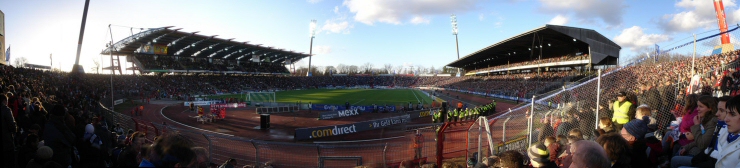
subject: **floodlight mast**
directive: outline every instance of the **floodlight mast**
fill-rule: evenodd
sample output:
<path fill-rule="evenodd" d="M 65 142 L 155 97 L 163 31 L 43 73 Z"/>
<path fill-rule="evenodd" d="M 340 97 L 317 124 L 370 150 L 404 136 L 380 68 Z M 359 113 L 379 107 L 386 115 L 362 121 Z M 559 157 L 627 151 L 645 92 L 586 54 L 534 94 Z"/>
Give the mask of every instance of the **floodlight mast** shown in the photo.
<path fill-rule="evenodd" d="M 309 59 L 309 64 L 307 72 L 307 76 L 312 76 L 311 70 L 311 66 L 312 50 L 313 39 L 315 38 L 316 30 L 316 26 L 317 21 L 315 20 L 311 20 L 310 25 L 310 42 Z"/>
<path fill-rule="evenodd" d="M 457 58 L 459 61 L 460 57 L 459 52 L 458 36 L 458 31 L 456 15 L 451 15 L 451 17 L 452 33 L 455 37 L 456 41 L 456 44 Z M 457 71 L 457 76 L 459 77 L 461 72 L 460 68 L 458 68 Z"/>

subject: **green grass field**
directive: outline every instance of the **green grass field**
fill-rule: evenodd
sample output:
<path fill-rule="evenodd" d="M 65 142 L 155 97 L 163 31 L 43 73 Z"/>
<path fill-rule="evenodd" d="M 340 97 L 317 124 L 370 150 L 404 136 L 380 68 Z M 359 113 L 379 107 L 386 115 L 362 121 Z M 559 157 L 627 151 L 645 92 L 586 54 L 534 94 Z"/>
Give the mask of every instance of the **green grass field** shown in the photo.
<path fill-rule="evenodd" d="M 310 102 L 314 104 L 332 104 L 343 105 L 346 101 L 353 105 L 370 105 L 375 104 L 382 105 L 386 104 L 401 105 L 401 104 L 405 105 L 410 102 L 414 104 L 421 101 L 424 104 L 430 104 L 433 100 L 420 91 L 408 89 L 391 89 L 387 90 L 369 89 L 314 89 L 310 90 L 281 91 L 275 93 L 277 102 L 290 103 L 294 103 L 300 101 L 304 103 Z M 209 98 L 239 98 L 244 99 L 245 94 L 240 95 L 224 95 L 212 96 Z M 253 95 L 253 101 L 269 99 L 272 96 L 263 95 Z"/>

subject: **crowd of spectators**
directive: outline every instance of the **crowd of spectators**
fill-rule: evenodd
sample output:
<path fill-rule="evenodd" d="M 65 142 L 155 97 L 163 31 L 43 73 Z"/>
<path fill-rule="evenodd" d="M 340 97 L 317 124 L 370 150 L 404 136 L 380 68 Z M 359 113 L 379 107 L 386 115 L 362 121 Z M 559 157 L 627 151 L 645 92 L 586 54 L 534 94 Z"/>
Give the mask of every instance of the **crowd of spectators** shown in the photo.
<path fill-rule="evenodd" d="M 307 89 L 334 86 L 387 86 L 396 87 L 433 86 L 481 92 L 488 92 L 494 90 L 526 92 L 539 87 L 545 88 L 551 85 L 561 85 L 564 79 L 583 74 L 568 71 L 469 77 L 348 76 L 300 77 L 270 76 L 211 75 L 119 75 L 115 76 L 87 74 L 83 76 L 6 66 L 1 66 L 0 71 L 0 90 L 3 94 L 0 99 L 3 104 L 3 149 L 5 153 L 18 152 L 12 157 L 7 157 L 6 167 L 57 165 L 62 166 L 103 166 L 145 164 L 173 166 L 199 164 L 191 142 L 178 136 L 163 135 L 153 146 L 140 139 L 141 133 L 120 130 L 98 113 L 98 101 L 110 99 L 112 84 L 114 89 L 112 94 L 119 96 L 187 97 L 191 95 L 241 92 L 247 90 L 280 90 Z M 709 143 L 724 145 L 738 143 L 734 141 L 717 142 L 714 137 L 735 138 L 740 124 L 736 118 L 740 99 L 716 98 L 726 95 L 733 95 L 740 81 L 740 73 L 735 68 L 738 51 L 723 54 L 701 57 L 696 60 L 695 76 L 691 75 L 691 59 L 655 64 L 640 64 L 615 71 L 608 70 L 603 80 L 612 82 L 603 82 L 603 96 L 610 98 L 598 107 L 606 118 L 598 121 L 585 119 L 593 117 L 596 108 L 578 108 L 579 101 L 589 102 L 594 100 L 580 100 L 564 103 L 562 115 L 552 115 L 542 120 L 538 133 L 538 143 L 527 151 L 532 163 L 561 166 L 569 164 L 589 164 L 588 160 L 600 161 L 604 158 L 591 158 L 579 153 L 578 143 L 591 150 L 595 142 L 605 155 L 612 165 L 629 165 L 633 167 L 645 167 L 636 163 L 654 166 L 669 164 L 679 166 L 694 166 L 691 160 L 701 156 L 708 148 L 724 154 L 735 155 L 732 151 L 725 151 Z M 629 121 L 624 124 L 612 119 L 618 105 L 625 101 L 630 102 Z M 727 134 L 711 135 L 716 125 L 727 123 Z M 735 161 L 724 159 L 722 154 L 712 165 L 736 165 Z M 206 60 L 195 60 L 200 62 L 183 63 L 184 67 L 191 67 Z M 593 91 L 573 89 L 583 95 Z M 601 129 L 596 131 L 589 128 L 598 123 Z M 159 62 L 168 58 L 162 57 L 147 62 Z M 178 161 L 167 160 L 165 156 L 176 157 Z M 696 85 L 686 91 L 678 88 L 687 88 L 691 85 Z M 158 64 L 153 67 L 171 66 L 164 64 Z M 138 157 L 130 153 L 145 153 Z M 234 66 L 216 62 L 220 66 Z M 211 69 L 215 67 L 209 66 L 200 69 Z"/>
<path fill-rule="evenodd" d="M 589 59 L 589 58 L 588 54 L 582 54 L 584 55 L 574 56 L 568 55 L 564 56 L 548 58 L 522 62 L 509 64 L 490 67 L 479 69 L 470 72 L 476 72 L 493 70 L 497 70 L 507 68 L 512 68 L 521 66 L 532 65 L 548 63 L 562 62 L 567 61 L 581 60 L 585 60 Z"/>

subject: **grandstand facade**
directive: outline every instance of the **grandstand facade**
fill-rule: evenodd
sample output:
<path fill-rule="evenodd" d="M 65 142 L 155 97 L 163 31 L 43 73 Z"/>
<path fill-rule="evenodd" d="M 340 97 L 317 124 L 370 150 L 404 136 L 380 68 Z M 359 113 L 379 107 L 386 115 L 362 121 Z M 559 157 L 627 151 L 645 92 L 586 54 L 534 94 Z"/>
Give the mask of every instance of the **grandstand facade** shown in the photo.
<path fill-rule="evenodd" d="M 583 71 L 591 69 L 595 66 L 604 66 L 617 65 L 619 56 L 620 46 L 594 30 L 581 28 L 552 25 L 545 25 L 545 26 L 534 29 L 515 36 L 489 46 L 450 63 L 446 66 L 461 68 L 465 70 L 467 76 L 476 75 L 508 74 L 515 73 L 541 72 L 569 70 L 578 70 Z"/>
<path fill-rule="evenodd" d="M 163 73 L 212 73 L 235 74 L 261 74 L 280 75 L 290 73 L 285 66 L 310 55 L 292 51 L 243 42 L 239 42 L 228 39 L 217 38 L 218 35 L 209 36 L 197 34 L 199 32 L 182 32 L 180 28 L 162 27 L 149 29 L 125 38 L 104 49 L 100 54 L 114 56 L 127 56 L 127 61 L 133 63 L 134 67 L 127 68 L 127 70 L 138 70 L 142 73 L 156 72 Z M 117 71 L 117 67 L 107 67 L 113 69 Z"/>

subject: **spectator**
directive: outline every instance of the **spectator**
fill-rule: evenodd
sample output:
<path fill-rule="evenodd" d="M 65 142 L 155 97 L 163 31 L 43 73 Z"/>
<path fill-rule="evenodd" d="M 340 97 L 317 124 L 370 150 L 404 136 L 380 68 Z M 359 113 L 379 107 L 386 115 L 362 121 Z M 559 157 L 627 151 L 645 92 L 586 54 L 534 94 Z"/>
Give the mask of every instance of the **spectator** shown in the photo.
<path fill-rule="evenodd" d="M 51 148 L 56 154 L 52 156 L 52 161 L 58 163 L 64 167 L 71 165 L 71 161 L 76 158 L 72 156 L 72 151 L 75 146 L 75 142 L 76 137 L 74 133 L 66 125 L 64 119 L 67 113 L 65 107 L 61 105 L 55 105 L 51 115 L 48 122 L 45 126 L 45 131 L 43 137 L 45 144 Z"/>
<path fill-rule="evenodd" d="M 683 113 L 679 114 L 681 117 L 681 121 L 679 125 L 679 134 L 678 141 L 679 147 L 685 146 L 686 145 L 693 141 L 688 139 L 686 134 L 690 134 L 691 132 L 690 127 L 694 125 L 693 118 L 698 114 L 697 109 L 698 95 L 692 94 L 686 97 L 686 104 L 683 109 Z M 678 149 L 675 145 L 673 150 L 674 155 L 679 155 L 678 152 L 679 148 Z"/>
<path fill-rule="evenodd" d="M 195 153 L 196 157 L 195 161 L 196 161 L 194 166 L 190 166 L 192 167 L 203 168 L 209 168 L 210 166 L 210 164 L 208 156 L 208 152 L 205 148 L 201 147 L 194 147 L 190 149 Z"/>
<path fill-rule="evenodd" d="M 17 130 L 17 126 L 11 110 L 8 106 L 8 97 L 4 95 L 0 95 L 0 112 L 2 116 L 2 130 L 3 156 L 3 167 L 16 167 L 15 149 L 14 136 Z"/>
<path fill-rule="evenodd" d="M 616 132 L 614 128 L 613 124 L 610 118 L 606 117 L 601 117 L 599 120 L 599 128 L 597 131 L 599 134 L 597 136 L 603 135 L 605 134 L 612 133 Z"/>
<path fill-rule="evenodd" d="M 707 150 L 701 152 L 696 156 L 692 158 L 692 166 L 699 167 L 713 167 L 717 162 L 717 158 L 719 158 L 720 151 L 723 150 L 718 144 L 719 137 L 727 133 L 727 129 L 726 124 L 724 121 L 728 110 L 726 106 L 728 100 L 731 98 L 727 96 L 723 96 L 718 99 L 717 113 L 715 115 L 718 120 L 717 126 L 715 128 L 714 134 L 710 144 Z M 716 128 L 721 128 L 717 130 Z"/>
<path fill-rule="evenodd" d="M 145 133 L 136 131 L 129 137 L 129 141 L 130 140 L 117 159 L 118 165 L 120 167 L 137 167 L 141 161 L 141 158 L 137 155 L 142 152 L 141 150 L 144 146 L 146 142 Z"/>
<path fill-rule="evenodd" d="M 235 168 L 237 164 L 237 160 L 233 158 L 229 159 L 224 163 L 220 166 L 218 167 L 221 168 Z"/>
<path fill-rule="evenodd" d="M 556 134 L 554 134 L 555 132 L 553 128 L 550 124 L 550 120 L 547 118 L 543 118 L 545 119 L 542 119 L 543 126 L 541 127 L 539 132 L 538 135 L 538 141 L 542 142 L 546 137 L 550 136 L 554 136 Z"/>
<path fill-rule="evenodd" d="M 608 157 L 611 162 L 611 167 L 614 168 L 631 167 L 631 156 L 630 158 L 631 153 L 629 145 L 627 141 L 623 137 L 616 133 L 607 133 L 597 138 L 596 142 L 603 147 Z"/>
<path fill-rule="evenodd" d="M 661 98 L 662 102 L 657 115 L 658 123 L 658 129 L 663 130 L 662 134 L 664 134 L 666 129 L 671 121 L 675 120 L 675 117 L 671 116 L 670 111 L 676 104 L 675 99 L 676 99 L 675 90 L 676 89 L 671 82 L 670 77 L 666 76 L 666 79 L 663 80 L 663 85 L 659 89 L 660 95 L 661 93 Z"/>
<path fill-rule="evenodd" d="M 631 150 L 631 155 L 632 167 L 641 167 L 645 165 L 648 161 L 646 152 L 647 150 L 647 146 L 645 142 L 645 135 L 649 133 L 649 129 L 646 122 L 650 119 L 645 115 L 642 120 L 633 120 L 626 124 L 625 125 L 621 132 L 622 137 L 627 141 L 630 146 Z"/>
<path fill-rule="evenodd" d="M 740 167 L 740 147 L 740 141 L 736 140 L 740 137 L 740 97 L 736 96 L 727 101 L 726 107 L 728 111 L 724 119 L 727 125 L 727 134 L 722 134 L 718 140 L 718 148 L 722 149 L 719 154 L 715 167 Z"/>
<path fill-rule="evenodd" d="M 104 167 L 105 165 L 103 156 L 105 156 L 107 152 L 106 150 L 101 150 L 102 141 L 100 137 L 95 134 L 95 127 L 91 124 L 87 124 L 85 130 L 84 136 L 81 142 L 78 146 L 79 153 L 81 166 L 86 167 Z"/>
<path fill-rule="evenodd" d="M 638 106 L 636 110 L 635 118 L 633 119 L 637 119 L 642 120 L 644 116 L 648 118 L 649 119 L 643 122 L 646 122 L 648 124 L 649 132 L 653 132 L 657 130 L 657 120 L 651 116 L 651 115 L 654 110 L 649 106 L 645 104 L 641 104 L 643 105 Z"/>
<path fill-rule="evenodd" d="M 525 167 L 524 163 L 524 159 L 525 159 L 523 155 L 517 151 L 513 150 L 508 150 L 510 151 L 503 152 L 499 157 L 499 163 L 500 167 L 513 168 L 523 168 Z"/>
<path fill-rule="evenodd" d="M 24 143 L 22 147 L 20 147 L 18 155 L 18 163 L 20 168 L 25 168 L 30 160 L 34 158 L 39 147 L 39 139 L 38 135 L 34 134 L 30 134 L 25 140 L 25 145 Z"/>
<path fill-rule="evenodd" d="M 548 160 L 551 162 L 553 162 L 557 165 L 559 165 L 561 164 L 559 159 L 558 156 L 565 150 L 561 150 L 561 148 L 560 144 L 556 142 L 556 138 L 550 136 L 545 139 L 544 143 L 547 148 L 547 150 L 549 154 Z"/>
<path fill-rule="evenodd" d="M 557 135 L 568 135 L 569 131 L 577 126 L 573 117 L 564 117 L 563 119 L 564 121 L 558 126 L 557 131 Z M 580 138 L 582 139 L 583 137 L 581 136 Z"/>
<path fill-rule="evenodd" d="M 44 167 L 45 164 L 49 162 L 53 162 L 52 158 L 55 152 L 49 147 L 47 146 L 43 146 L 38 149 L 34 158 L 28 162 L 26 168 L 40 168 Z"/>
<path fill-rule="evenodd" d="M 694 124 L 690 128 L 694 140 L 681 148 L 679 152 L 680 156 L 674 156 L 671 160 L 672 167 L 691 166 L 691 162 L 692 158 L 702 152 L 711 144 L 712 134 L 716 128 L 717 120 L 715 116 L 717 109 L 717 99 L 710 96 L 702 96 L 697 103 L 697 115 L 693 119 Z"/>
<path fill-rule="evenodd" d="M 583 137 L 583 135 L 579 128 L 575 128 L 573 129 L 572 129 L 568 132 L 568 136 L 573 136 L 579 139 L 576 140 L 581 140 L 585 139 Z"/>
<path fill-rule="evenodd" d="M 611 167 L 609 159 L 604 149 L 595 142 L 591 141 L 577 141 L 571 145 L 570 149 L 572 152 L 572 162 L 569 167 L 574 168 L 586 167 L 599 168 Z"/>
<path fill-rule="evenodd" d="M 544 143 L 537 143 L 530 147 L 527 151 L 527 153 L 530 159 L 531 166 L 536 168 L 541 167 L 551 168 L 552 167 L 557 167 L 554 162 L 549 161 L 549 156 L 548 149 L 545 145 Z"/>
<path fill-rule="evenodd" d="M 584 136 L 585 139 L 590 139 L 594 138 L 591 131 L 588 130 L 592 130 L 596 122 L 595 111 L 591 110 L 588 110 L 582 107 L 579 111 L 578 115 L 575 116 L 578 117 L 578 127 Z"/>

